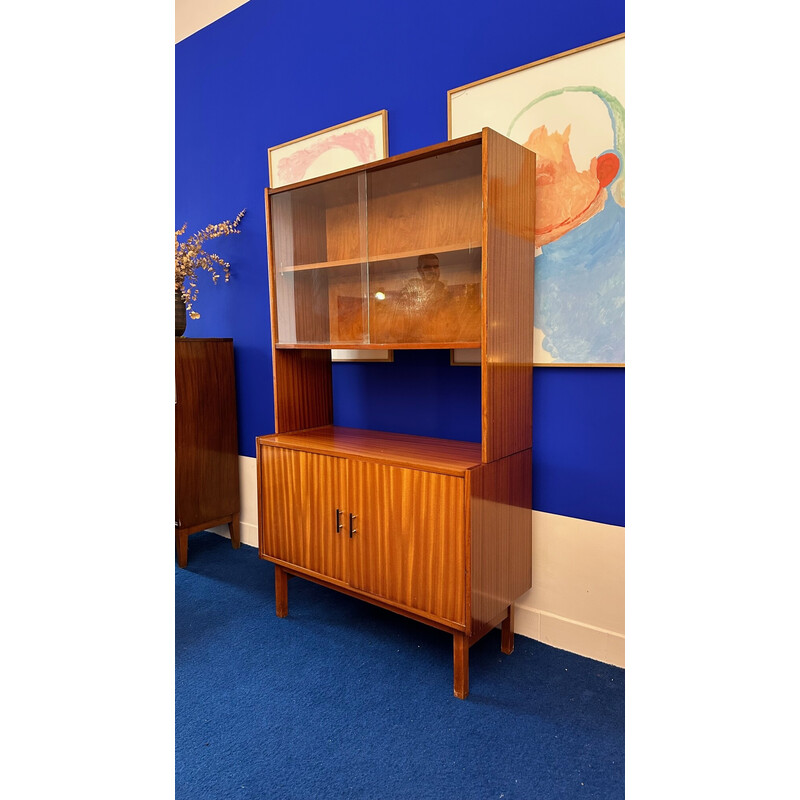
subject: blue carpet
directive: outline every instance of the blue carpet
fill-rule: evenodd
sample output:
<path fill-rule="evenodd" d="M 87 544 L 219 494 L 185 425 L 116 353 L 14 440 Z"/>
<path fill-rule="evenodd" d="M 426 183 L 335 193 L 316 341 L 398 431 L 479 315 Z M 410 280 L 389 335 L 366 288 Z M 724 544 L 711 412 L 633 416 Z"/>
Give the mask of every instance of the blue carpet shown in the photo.
<path fill-rule="evenodd" d="M 470 695 L 463 701 L 452 694 L 452 636 L 295 577 L 289 580 L 289 617 L 275 617 L 273 568 L 246 545 L 234 551 L 227 539 L 207 532 L 190 536 L 188 568 L 175 568 L 176 686 L 176 800 L 282 799 L 456 800 L 590 798 L 624 798 L 624 670 L 562 651 L 517 634 L 512 655 L 502 654 L 498 629 L 470 649 Z"/>

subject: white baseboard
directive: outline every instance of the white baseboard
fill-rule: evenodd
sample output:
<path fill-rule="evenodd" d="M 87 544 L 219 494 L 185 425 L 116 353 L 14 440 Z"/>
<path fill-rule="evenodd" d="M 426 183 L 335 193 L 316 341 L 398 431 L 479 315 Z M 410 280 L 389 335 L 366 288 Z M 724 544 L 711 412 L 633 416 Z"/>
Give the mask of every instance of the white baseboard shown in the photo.
<path fill-rule="evenodd" d="M 242 522 L 240 520 L 240 544 L 251 546 L 257 548 L 258 546 L 258 529 L 257 524 Z M 228 524 L 207 529 L 226 538 L 230 539 Z"/>
<path fill-rule="evenodd" d="M 624 635 L 590 626 L 575 620 L 568 619 L 517 604 L 514 613 L 514 625 L 516 633 L 552 646 L 561 649 L 605 663 L 624 668 L 625 664 L 625 639 Z"/>

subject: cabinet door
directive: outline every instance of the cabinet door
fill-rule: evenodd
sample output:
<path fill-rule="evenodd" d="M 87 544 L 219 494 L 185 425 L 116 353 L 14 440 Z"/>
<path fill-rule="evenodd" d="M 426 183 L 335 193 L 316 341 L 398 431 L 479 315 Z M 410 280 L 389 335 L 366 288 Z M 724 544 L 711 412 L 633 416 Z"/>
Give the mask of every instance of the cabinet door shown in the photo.
<path fill-rule="evenodd" d="M 350 585 L 354 588 L 446 621 L 463 624 L 465 620 L 465 509 L 464 482 L 461 478 L 374 463 L 351 461 L 348 465 L 349 511 L 357 515 L 354 524 L 356 532 L 350 540 L 349 564 Z"/>
<path fill-rule="evenodd" d="M 338 458 L 268 446 L 260 448 L 261 492 L 260 548 L 262 555 L 283 561 L 337 581 L 346 581 L 345 552 L 348 532 L 344 501 L 344 461 Z M 340 512 L 341 530 L 337 530 L 337 508 Z"/>
<path fill-rule="evenodd" d="M 368 253 L 369 257 L 369 341 L 386 345 L 420 343 L 467 344 L 471 347 L 481 346 L 482 236 L 482 153 L 479 143 L 468 147 L 367 172 Z"/>
<path fill-rule="evenodd" d="M 239 512 L 239 485 L 233 340 L 186 339 L 178 338 L 175 342 L 175 518 L 180 527 L 187 528 Z"/>
<path fill-rule="evenodd" d="M 270 243 L 270 264 L 275 302 L 272 313 L 277 313 L 277 344 L 302 344 L 355 345 L 367 342 L 365 175 L 356 173 L 269 195 Z"/>

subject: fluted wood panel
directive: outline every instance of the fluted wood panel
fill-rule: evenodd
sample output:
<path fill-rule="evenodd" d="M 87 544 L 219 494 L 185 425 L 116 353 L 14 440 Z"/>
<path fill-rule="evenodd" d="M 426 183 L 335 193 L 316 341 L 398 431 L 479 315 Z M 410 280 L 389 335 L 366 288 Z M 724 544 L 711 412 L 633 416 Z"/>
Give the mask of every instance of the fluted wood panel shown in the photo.
<path fill-rule="evenodd" d="M 484 301 L 483 306 L 485 339 L 482 351 L 482 425 L 483 461 L 488 462 L 532 446 L 532 404 L 534 243 L 535 154 L 487 128 L 483 132 L 485 147 L 483 186 L 486 221 L 484 249 Z"/>
<path fill-rule="evenodd" d="M 428 613 L 444 621 L 460 624 L 465 623 L 465 507 L 464 480 L 454 477 L 354 460 L 349 462 L 349 512 L 357 514 L 355 521 L 356 532 L 350 542 L 350 583 L 352 587 L 402 605 Z"/>
<path fill-rule="evenodd" d="M 227 339 L 175 338 L 175 510 L 177 527 L 185 529 L 238 513 L 240 504 L 239 487 L 237 425 L 233 341 Z"/>
<path fill-rule="evenodd" d="M 258 450 L 258 465 L 260 485 L 259 526 L 259 547 L 261 556 L 286 562 L 334 580 L 346 581 L 346 564 L 345 560 L 346 528 L 336 532 L 336 508 L 340 509 L 344 520 L 346 480 L 343 473 L 345 462 L 341 459 L 261 445 Z"/>
<path fill-rule="evenodd" d="M 470 611 L 472 622 L 472 635 L 480 634 L 487 625 L 492 625 L 500 614 L 522 594 L 531 588 L 531 560 L 532 548 L 531 523 L 532 450 L 528 449 L 497 461 L 483 465 L 469 472 L 471 542 Z"/>

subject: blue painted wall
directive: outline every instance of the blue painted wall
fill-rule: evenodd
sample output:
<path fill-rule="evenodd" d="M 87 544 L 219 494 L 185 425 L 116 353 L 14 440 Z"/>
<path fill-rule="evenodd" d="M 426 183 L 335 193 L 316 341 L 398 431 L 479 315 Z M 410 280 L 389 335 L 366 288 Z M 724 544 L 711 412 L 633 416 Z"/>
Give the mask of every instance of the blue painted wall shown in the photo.
<path fill-rule="evenodd" d="M 188 321 L 186 336 L 233 337 L 235 346 L 240 454 L 254 457 L 256 436 L 274 431 L 265 222 L 263 192 L 268 183 L 267 148 L 384 108 L 388 111 L 390 156 L 447 140 L 447 90 L 624 31 L 624 0 L 567 0 L 561 3 L 405 0 L 395 4 L 358 0 L 309 6 L 281 0 L 252 0 L 175 46 L 176 118 L 175 181 L 176 229 L 186 221 L 190 232 L 228 218 L 247 207 L 241 234 L 212 241 L 213 249 L 232 263 L 232 280 L 214 287 L 203 273 L 196 308 L 202 318 Z M 624 370 L 603 368 L 539 368 L 534 371 L 534 510 L 624 526 Z M 480 379 L 476 367 L 450 367 L 448 352 L 396 352 L 394 364 L 334 364 L 335 423 L 469 440 L 480 438 Z M 425 402 L 411 389 L 421 378 L 426 388 Z"/>

